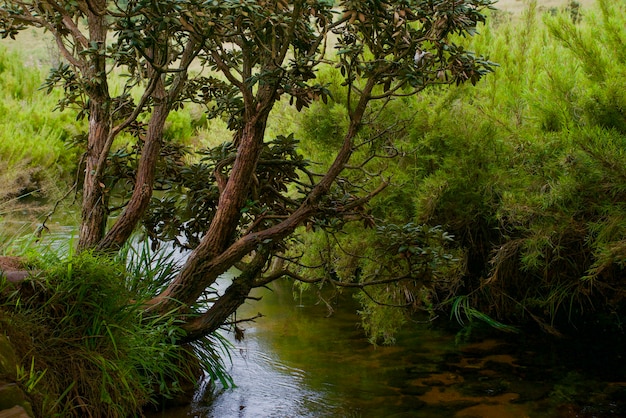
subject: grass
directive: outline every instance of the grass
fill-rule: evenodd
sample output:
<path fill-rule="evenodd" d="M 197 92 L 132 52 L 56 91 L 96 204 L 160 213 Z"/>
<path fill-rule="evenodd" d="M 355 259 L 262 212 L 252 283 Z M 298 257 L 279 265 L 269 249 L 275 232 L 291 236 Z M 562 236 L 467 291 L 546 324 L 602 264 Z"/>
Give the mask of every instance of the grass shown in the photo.
<path fill-rule="evenodd" d="M 24 67 L 19 54 L 9 52 L 0 47 L 0 93 L 3 97 L 0 101 L 0 216 L 12 207 L 15 199 L 26 196 L 47 197 L 58 197 L 60 185 L 69 182 L 74 174 L 77 161 L 76 151 L 72 151 L 68 145 L 72 137 L 80 133 L 80 129 L 70 112 L 58 113 L 51 112 L 57 99 L 55 95 L 49 96 L 37 91 L 45 75 L 40 69 Z"/>
<path fill-rule="evenodd" d="M 518 15 L 522 14 L 529 4 L 529 0 L 497 0 L 495 6 L 497 9 L 513 13 Z M 557 8 L 562 8 L 568 6 L 571 2 L 571 0 L 538 0 L 537 5 L 541 11 L 544 11 Z M 592 7 L 596 2 L 596 0 L 578 0 L 577 2 L 584 8 Z"/>
<path fill-rule="evenodd" d="M 219 349 L 225 342 L 215 335 L 192 346 L 180 346 L 177 341 L 183 333 L 176 315 L 147 316 L 143 313 L 142 300 L 176 271 L 175 263 L 168 257 L 155 259 L 138 249 L 127 253 L 128 264 L 109 258 L 88 253 L 58 257 L 56 252 L 37 250 L 28 261 L 29 267 L 41 272 L 36 277 L 23 283 L 19 291 L 14 291 L 8 283 L 0 283 L 0 330 L 9 337 L 22 361 L 19 383 L 32 399 L 37 416 L 54 417 L 83 417 L 124 418 L 138 415 L 149 405 L 161 405 L 165 400 L 175 398 L 193 389 L 204 369 L 212 378 L 226 386 L 232 384 L 222 364 Z"/>

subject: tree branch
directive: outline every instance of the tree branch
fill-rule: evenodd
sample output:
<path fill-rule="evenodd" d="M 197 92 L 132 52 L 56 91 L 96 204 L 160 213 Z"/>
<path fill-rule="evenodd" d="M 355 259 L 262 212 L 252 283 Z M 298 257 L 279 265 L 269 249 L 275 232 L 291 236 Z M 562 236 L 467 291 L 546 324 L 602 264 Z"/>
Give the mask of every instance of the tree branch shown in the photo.
<path fill-rule="evenodd" d="M 262 287 L 282 277 L 289 277 L 300 282 L 310 284 L 326 283 L 326 282 L 338 287 L 353 288 L 363 289 L 368 287 L 399 282 L 406 280 L 418 280 L 414 276 L 407 274 L 390 278 L 360 282 L 346 282 L 328 277 L 307 278 L 296 273 L 288 269 L 282 269 L 282 270 L 274 272 L 269 275 L 259 277 L 255 282 L 253 287 Z"/>

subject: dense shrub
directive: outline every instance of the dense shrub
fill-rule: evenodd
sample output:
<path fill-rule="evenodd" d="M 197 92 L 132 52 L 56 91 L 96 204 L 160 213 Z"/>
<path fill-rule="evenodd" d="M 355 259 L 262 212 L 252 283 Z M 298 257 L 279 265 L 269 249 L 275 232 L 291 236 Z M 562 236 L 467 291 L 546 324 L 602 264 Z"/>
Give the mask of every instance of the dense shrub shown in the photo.
<path fill-rule="evenodd" d="M 86 253 L 59 259 L 53 254 L 40 252 L 29 264 L 37 276 L 20 284 L 20 290 L 15 290 L 6 282 L 1 282 L 0 317 L 0 331 L 10 338 L 23 364 L 18 379 L 33 401 L 37 416 L 48 417 L 125 417 L 141 415 L 143 409 L 150 404 L 158 406 L 163 400 L 185 395 L 185 391 L 193 390 L 202 370 L 206 371 L 213 380 L 228 385 L 230 381 L 223 368 L 217 350 L 219 346 L 214 335 L 194 346 L 179 345 L 178 339 L 183 335 L 175 315 L 145 316 L 142 303 L 176 268 L 169 257 L 152 259 L 144 255 L 130 257 L 128 265 L 106 257 Z"/>
<path fill-rule="evenodd" d="M 517 324 L 529 321 L 554 334 L 613 315 L 614 320 L 624 313 L 623 277 L 626 252 L 625 231 L 626 101 L 625 69 L 626 15 L 623 4 L 602 0 L 595 9 L 566 10 L 541 12 L 533 1 L 522 16 L 494 15 L 479 37 L 474 38 L 468 48 L 489 55 L 500 67 L 475 88 L 461 87 L 424 94 L 383 110 L 369 134 L 392 118 L 413 114 L 411 122 L 388 138 L 399 151 L 398 165 L 390 165 L 386 173 L 392 180 L 386 191 L 373 202 L 372 213 L 379 223 L 440 225 L 454 239 L 445 246 L 460 261 L 455 272 L 444 279 L 455 286 L 442 286 L 444 278 L 412 288 L 387 286 L 375 292 L 377 303 L 371 303 L 371 295 L 363 294 L 365 327 L 377 338 L 389 339 L 403 319 L 388 308 L 422 299 L 421 307 L 434 311 L 441 310 L 502 326 L 497 320 Z M 360 239 L 340 238 L 341 249 L 334 252 L 335 256 L 307 260 L 310 266 L 330 261 L 338 273 L 345 254 L 361 254 L 377 246 L 375 235 L 358 232 Z M 382 253 L 370 258 L 374 266 L 398 263 L 396 253 Z M 318 239 L 306 243 L 313 254 L 329 254 L 327 240 Z M 330 115 L 315 114 L 317 126 L 337 126 Z"/>

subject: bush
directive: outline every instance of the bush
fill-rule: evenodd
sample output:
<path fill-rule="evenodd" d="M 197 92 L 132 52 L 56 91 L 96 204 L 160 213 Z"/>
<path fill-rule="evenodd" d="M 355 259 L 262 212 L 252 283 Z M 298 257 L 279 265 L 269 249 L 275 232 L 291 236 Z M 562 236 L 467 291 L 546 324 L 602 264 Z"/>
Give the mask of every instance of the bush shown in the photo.
<path fill-rule="evenodd" d="M 460 87 L 426 93 L 384 108 L 365 136 L 395 117 L 401 120 L 411 114 L 415 116 L 399 135 L 391 138 L 399 154 L 398 165 L 389 167 L 385 175 L 393 180 L 388 188 L 372 202 L 372 211 L 377 223 L 438 225 L 454 237 L 447 249 L 466 262 L 448 277 L 451 288 L 431 286 L 428 299 L 415 288 L 406 293 L 433 302 L 432 309 L 450 311 L 459 318 L 479 319 L 501 329 L 508 329 L 496 320 L 514 323 L 535 322 L 544 331 L 559 335 L 558 328 L 573 330 L 600 317 L 617 319 L 611 327 L 620 327 L 618 316 L 625 312 L 626 300 L 622 292 L 626 255 L 626 194 L 626 134 L 626 86 L 624 82 L 626 71 L 626 15 L 623 4 L 601 0 L 596 10 L 554 11 L 541 15 L 533 1 L 522 16 L 509 19 L 491 19 L 479 37 L 472 38 L 468 48 L 486 54 L 501 67 L 473 88 Z M 340 277 L 343 254 L 370 254 L 360 268 L 383 269 L 398 263 L 395 252 L 370 256 L 378 241 L 374 234 L 358 232 L 358 239 L 339 237 L 337 246 L 319 238 L 305 238 L 307 249 L 326 255 L 324 260 L 309 259 L 310 266 L 330 260 Z M 372 294 L 380 304 L 372 303 L 368 295 L 362 295 L 364 324 L 374 339 L 390 340 L 405 318 L 386 305 L 403 305 L 398 288 L 389 285 Z M 322 127 L 330 125 L 330 115 L 321 115 Z M 368 171 L 376 172 L 382 165 Z"/>
<path fill-rule="evenodd" d="M 211 340 L 207 340 L 203 347 L 180 346 L 177 341 L 183 334 L 174 315 L 149 317 L 144 314 L 141 297 L 146 297 L 149 287 L 138 287 L 139 279 L 131 279 L 129 272 L 140 273 L 146 277 L 146 257 L 135 257 L 135 267 L 126 268 L 124 264 L 112 259 L 87 253 L 61 260 L 49 255 L 31 263 L 31 268 L 41 272 L 36 277 L 21 284 L 21 288 L 10 293 L 7 283 L 3 283 L 0 328 L 11 340 L 24 364 L 22 384 L 33 399 L 37 415 L 49 417 L 126 417 L 139 414 L 147 404 L 159 404 L 161 400 L 178 396 L 195 384 L 201 370 L 200 362 L 213 376 L 229 382 Z M 146 282 L 152 284 L 170 274 L 172 266 L 165 263 L 160 266 L 166 273 L 149 273 Z"/>

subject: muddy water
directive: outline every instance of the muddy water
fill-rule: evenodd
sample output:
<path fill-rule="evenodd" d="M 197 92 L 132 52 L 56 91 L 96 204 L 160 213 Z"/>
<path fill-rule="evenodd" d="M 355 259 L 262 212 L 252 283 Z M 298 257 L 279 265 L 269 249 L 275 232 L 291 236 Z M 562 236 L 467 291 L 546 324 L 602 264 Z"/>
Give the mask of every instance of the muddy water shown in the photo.
<path fill-rule="evenodd" d="M 246 325 L 245 339 L 235 344 L 230 369 L 237 388 L 209 390 L 190 407 L 176 410 L 171 409 L 154 416 L 171 418 L 192 417 L 486 417 L 626 417 L 626 368 L 622 359 L 623 347 L 598 342 L 584 343 L 572 340 L 555 341 L 548 338 L 532 341 L 522 336 L 504 338 L 501 334 L 494 336 L 479 330 L 473 332 L 468 341 L 462 342 L 453 331 L 438 329 L 427 323 L 412 323 L 410 331 L 400 335 L 396 345 L 375 347 L 368 343 L 360 328 L 351 298 L 344 296 L 337 302 L 333 316 L 327 318 L 328 310 L 313 297 L 294 298 L 289 285 L 283 285 L 262 293 L 263 300 L 246 305 L 238 314 L 240 319 L 260 313 L 266 315 Z"/>

